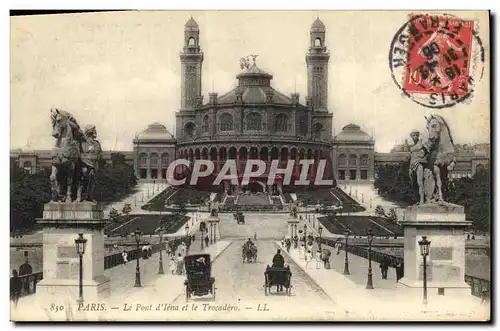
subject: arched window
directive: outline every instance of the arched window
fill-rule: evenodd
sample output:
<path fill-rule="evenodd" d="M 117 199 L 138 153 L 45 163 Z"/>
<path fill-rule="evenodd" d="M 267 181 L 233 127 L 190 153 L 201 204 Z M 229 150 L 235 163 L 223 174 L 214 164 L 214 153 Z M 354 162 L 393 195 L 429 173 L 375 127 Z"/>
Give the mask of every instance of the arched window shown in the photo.
<path fill-rule="evenodd" d="M 353 154 L 352 153 L 349 157 L 349 166 L 356 166 L 357 164 L 357 155 Z"/>
<path fill-rule="evenodd" d="M 195 39 L 192 37 L 191 36 L 188 40 L 188 46 L 190 47 L 195 46 Z"/>
<path fill-rule="evenodd" d="M 247 130 L 262 130 L 262 117 L 259 113 L 253 112 L 249 114 L 248 113 L 246 120 Z"/>
<path fill-rule="evenodd" d="M 154 167 L 158 166 L 158 163 L 159 159 L 158 154 L 154 153 L 153 152 L 150 156 L 150 164 L 153 168 Z"/>
<path fill-rule="evenodd" d="M 338 165 L 341 166 L 345 166 L 346 164 L 346 155 L 342 154 L 340 156 L 339 154 L 338 161 Z"/>
<path fill-rule="evenodd" d="M 323 131 L 323 127 L 322 124 L 318 123 L 317 122 L 314 126 L 314 139 L 321 139 L 321 132 Z"/>
<path fill-rule="evenodd" d="M 163 167 L 168 166 L 169 162 L 169 154 L 167 153 L 163 153 L 161 157 L 161 163 Z"/>
<path fill-rule="evenodd" d="M 141 153 L 139 157 L 139 165 L 142 166 L 147 166 L 147 154 L 145 153 Z"/>
<path fill-rule="evenodd" d="M 288 119 L 287 115 L 285 114 L 280 114 L 276 117 L 275 128 L 275 132 L 287 132 L 289 128 Z"/>
<path fill-rule="evenodd" d="M 229 131 L 233 130 L 233 117 L 231 114 L 225 113 L 220 118 L 220 131 Z"/>
<path fill-rule="evenodd" d="M 193 122 L 189 122 L 187 123 L 186 123 L 184 128 L 185 136 L 188 137 L 193 137 L 194 133 L 195 126 Z"/>
<path fill-rule="evenodd" d="M 209 120 L 208 115 L 206 115 L 203 117 L 202 124 L 202 132 L 205 133 L 209 131 Z"/>
<path fill-rule="evenodd" d="M 314 46 L 317 47 L 322 47 L 322 42 L 320 38 L 316 38 L 314 41 Z"/>
<path fill-rule="evenodd" d="M 360 165 L 363 166 L 368 166 L 369 162 L 368 163 L 369 159 L 368 155 L 364 154 L 362 156 L 361 154 L 360 161 Z"/>

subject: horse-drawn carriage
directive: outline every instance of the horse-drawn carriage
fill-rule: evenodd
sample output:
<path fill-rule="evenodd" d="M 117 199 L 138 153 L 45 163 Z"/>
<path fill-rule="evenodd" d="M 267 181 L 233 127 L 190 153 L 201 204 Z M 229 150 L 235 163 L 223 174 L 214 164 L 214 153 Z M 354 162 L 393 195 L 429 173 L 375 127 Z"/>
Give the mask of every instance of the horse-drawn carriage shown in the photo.
<path fill-rule="evenodd" d="M 245 260 L 248 262 L 256 262 L 257 260 L 257 253 L 258 251 L 256 246 L 254 245 L 250 245 L 246 243 L 246 244 L 243 245 L 242 250 L 242 256 L 243 262 L 244 264 Z"/>
<path fill-rule="evenodd" d="M 292 274 L 289 267 L 270 267 L 269 264 L 266 268 L 264 275 L 265 275 L 265 281 L 264 288 L 266 297 L 271 291 L 271 287 L 276 285 L 276 293 L 283 292 L 283 288 L 285 288 L 285 293 L 291 296 L 291 289 L 292 285 L 291 282 L 291 278 Z"/>
<path fill-rule="evenodd" d="M 242 212 L 241 211 L 237 211 L 239 212 L 233 213 L 234 220 L 235 219 L 237 222 L 237 224 L 245 224 L 245 218 Z"/>
<path fill-rule="evenodd" d="M 197 254 L 195 255 L 189 255 L 184 258 L 185 267 L 187 278 L 184 283 L 186 290 L 186 301 L 188 301 L 191 296 L 203 296 L 210 293 L 212 295 L 212 299 L 215 299 L 215 278 L 211 276 L 211 263 L 209 254 Z"/>

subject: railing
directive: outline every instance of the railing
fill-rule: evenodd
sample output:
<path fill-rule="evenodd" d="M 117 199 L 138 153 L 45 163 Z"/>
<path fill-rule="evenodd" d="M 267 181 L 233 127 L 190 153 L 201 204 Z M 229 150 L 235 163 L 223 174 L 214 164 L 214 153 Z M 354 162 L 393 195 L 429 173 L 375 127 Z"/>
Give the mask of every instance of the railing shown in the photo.
<path fill-rule="evenodd" d="M 21 288 L 20 297 L 30 295 L 36 293 L 36 287 L 37 283 L 43 279 L 43 272 L 41 271 L 35 273 L 24 275 L 18 277 L 21 283 Z M 122 252 L 110 255 L 104 257 L 104 269 L 109 269 L 124 263 Z M 140 258 L 142 251 L 141 248 L 139 250 L 135 249 L 126 251 L 128 256 L 129 261 L 137 260 L 138 254 Z M 176 238 L 174 239 L 169 239 L 168 242 L 171 250 L 186 238 Z M 152 245 L 152 254 L 159 252 L 162 245 L 165 250 L 166 238 L 163 244 L 158 244 Z M 13 278 L 11 277 L 11 283 Z"/>
<path fill-rule="evenodd" d="M 490 295 L 491 281 L 468 275 L 465 275 L 464 279 L 466 283 L 471 286 L 471 294 L 484 300 L 490 300 Z M 371 255 L 372 261 L 379 263 L 380 264 L 386 258 L 389 262 L 389 266 L 395 268 L 397 264 L 404 262 L 404 258 L 398 257 L 388 254 L 372 250 Z M 368 249 L 364 247 L 353 245 L 347 245 L 347 251 L 352 254 L 368 259 Z M 336 240 L 321 238 L 321 243 L 332 247 Z M 341 248 L 345 250 L 345 242 L 341 240 L 342 246 Z"/>

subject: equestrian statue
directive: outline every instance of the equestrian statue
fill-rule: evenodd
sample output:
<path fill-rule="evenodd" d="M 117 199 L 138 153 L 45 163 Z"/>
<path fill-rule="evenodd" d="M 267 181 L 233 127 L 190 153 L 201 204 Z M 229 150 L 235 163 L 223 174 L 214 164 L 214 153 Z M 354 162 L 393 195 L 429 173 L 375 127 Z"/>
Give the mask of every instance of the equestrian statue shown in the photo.
<path fill-rule="evenodd" d="M 412 145 L 407 145 L 407 150 L 410 154 L 410 159 L 409 174 L 412 181 L 412 186 L 418 189 L 419 200 L 417 204 L 438 203 L 445 203 L 445 193 L 448 182 L 448 172 L 453 169 L 455 162 L 455 148 L 450 129 L 446 122 L 441 116 L 436 115 L 432 115 L 428 118 L 426 117 L 426 126 L 428 133 L 428 139 L 421 139 L 419 130 L 413 130 L 410 135 Z"/>
<path fill-rule="evenodd" d="M 99 160 L 102 156 L 102 152 L 100 144 L 96 139 L 97 133 L 94 125 L 87 125 L 83 131 L 74 117 L 67 111 L 56 109 L 51 109 L 52 135 L 55 139 L 55 144 L 52 151 L 52 171 L 50 177 L 52 188 L 52 202 L 70 202 L 93 201 L 93 193 L 95 185 L 95 174 L 98 169 Z M 73 195 L 77 198 L 73 201 Z"/>

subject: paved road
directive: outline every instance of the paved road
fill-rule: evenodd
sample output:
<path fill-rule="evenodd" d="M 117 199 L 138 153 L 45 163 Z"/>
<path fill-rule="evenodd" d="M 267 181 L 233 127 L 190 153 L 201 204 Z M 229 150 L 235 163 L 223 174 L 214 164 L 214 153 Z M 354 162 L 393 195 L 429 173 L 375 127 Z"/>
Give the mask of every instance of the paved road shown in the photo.
<path fill-rule="evenodd" d="M 258 240 L 256 243 L 258 250 L 258 260 L 254 263 L 242 263 L 241 250 L 244 240 L 235 240 L 213 264 L 213 275 L 216 280 L 216 298 L 215 303 L 240 303 L 260 301 L 270 304 L 286 304 L 306 306 L 308 302 L 312 304 L 322 304 L 330 301 L 327 295 L 300 269 L 290 260 L 285 255 L 285 263 L 290 265 L 292 273 L 292 290 L 290 296 L 282 294 L 275 294 L 275 288 L 272 289 L 272 294 L 266 297 L 263 289 L 264 279 L 264 271 L 267 265 L 271 263 L 272 258 L 276 252 L 277 246 L 273 241 L 264 241 Z M 207 298 L 194 298 L 190 301 L 197 302 L 206 302 Z M 182 296 L 176 299 L 175 303 L 182 304 L 186 297 Z"/>
<path fill-rule="evenodd" d="M 219 214 L 221 234 L 222 238 L 252 238 L 252 241 L 256 232 L 258 240 L 263 239 L 275 240 L 278 238 L 283 238 L 287 232 L 287 224 L 288 214 L 253 214 L 249 213 L 245 215 L 245 224 L 240 224 L 238 225 L 232 214 Z"/>

